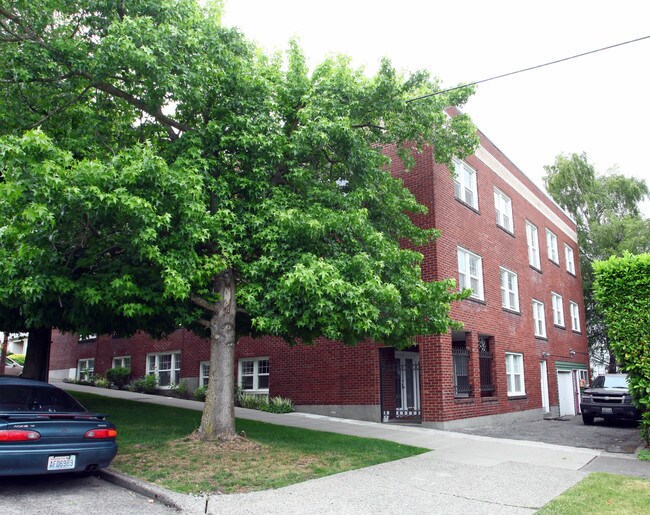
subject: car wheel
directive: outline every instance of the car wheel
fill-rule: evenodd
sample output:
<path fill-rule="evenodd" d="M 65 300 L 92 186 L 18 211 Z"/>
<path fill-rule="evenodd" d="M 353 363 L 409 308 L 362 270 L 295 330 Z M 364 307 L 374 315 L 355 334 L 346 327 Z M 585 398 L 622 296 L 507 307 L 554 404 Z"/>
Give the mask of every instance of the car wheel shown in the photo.
<path fill-rule="evenodd" d="M 592 425 L 594 422 L 594 416 L 592 415 L 582 414 L 583 423 L 586 425 Z"/>

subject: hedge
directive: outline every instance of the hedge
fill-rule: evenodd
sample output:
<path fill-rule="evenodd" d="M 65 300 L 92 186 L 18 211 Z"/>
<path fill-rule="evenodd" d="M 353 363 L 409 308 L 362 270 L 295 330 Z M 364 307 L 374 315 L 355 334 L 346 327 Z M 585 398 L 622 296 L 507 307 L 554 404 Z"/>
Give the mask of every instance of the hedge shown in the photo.
<path fill-rule="evenodd" d="M 642 436 L 646 442 L 650 444 L 650 268 L 650 254 L 632 255 L 627 253 L 622 257 L 613 257 L 607 260 L 594 263 L 595 280 L 594 285 L 594 294 L 607 327 L 610 348 L 620 365 L 622 371 L 628 374 L 630 391 L 637 406 L 643 413 L 641 426 Z"/>

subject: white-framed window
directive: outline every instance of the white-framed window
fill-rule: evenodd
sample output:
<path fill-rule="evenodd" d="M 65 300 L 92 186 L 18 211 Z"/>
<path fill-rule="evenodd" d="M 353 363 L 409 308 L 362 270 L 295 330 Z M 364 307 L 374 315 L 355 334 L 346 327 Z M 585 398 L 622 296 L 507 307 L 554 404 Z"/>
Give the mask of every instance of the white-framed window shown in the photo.
<path fill-rule="evenodd" d="M 180 380 L 181 356 L 180 352 L 167 352 L 161 353 L 147 354 L 147 360 L 146 375 L 155 375 L 158 387 L 169 387 L 174 384 L 178 384 Z"/>
<path fill-rule="evenodd" d="M 458 246 L 457 251 L 458 257 L 459 285 L 460 289 L 469 288 L 472 290 L 471 297 L 480 300 L 484 300 L 482 265 L 482 258 L 479 256 Z"/>
<path fill-rule="evenodd" d="M 540 260 L 539 249 L 538 232 L 537 227 L 530 222 L 526 221 L 526 231 L 528 251 L 529 262 L 530 266 L 540 269 Z"/>
<path fill-rule="evenodd" d="M 454 183 L 454 191 L 455 197 L 462 201 L 473 208 L 478 210 L 478 203 L 477 184 L 476 171 L 466 163 L 458 159 L 454 159 L 454 170 L 455 174 Z"/>
<path fill-rule="evenodd" d="M 508 396 L 520 396 L 525 395 L 524 368 L 523 363 L 523 355 L 519 353 L 506 353 L 506 366 L 507 388 L 507 392 Z"/>
<path fill-rule="evenodd" d="M 557 236 L 553 232 L 546 228 L 547 251 L 548 255 L 548 259 L 552 261 L 557 264 L 559 264 L 559 256 Z"/>
<path fill-rule="evenodd" d="M 579 307 L 576 302 L 570 301 L 569 303 L 570 307 L 570 311 L 571 321 L 572 330 L 576 332 L 581 332 L 580 323 Z"/>
<path fill-rule="evenodd" d="M 248 391 L 258 393 L 268 393 L 269 389 L 269 385 L 270 365 L 268 357 L 259 357 L 257 358 L 248 358 L 239 360 L 239 379 L 238 384 L 243 391 Z"/>
<path fill-rule="evenodd" d="M 575 276 L 575 267 L 574 252 L 572 247 L 565 243 L 564 247 L 565 249 L 565 256 L 567 271 Z"/>
<path fill-rule="evenodd" d="M 502 298 L 502 307 L 514 311 L 519 311 L 518 285 L 517 274 L 505 268 L 500 267 L 501 296 Z"/>
<path fill-rule="evenodd" d="M 496 223 L 503 228 L 512 233 L 514 232 L 513 226 L 512 207 L 512 203 L 510 198 L 498 189 L 494 187 L 494 196 L 496 216 Z"/>
<path fill-rule="evenodd" d="M 94 358 L 88 358 L 86 359 L 79 359 L 77 369 L 77 380 L 89 380 L 94 374 L 94 366 L 95 362 Z"/>
<path fill-rule="evenodd" d="M 535 336 L 540 337 L 546 337 L 546 329 L 544 308 L 544 304 L 542 302 L 533 299 L 532 304 L 533 315 L 534 325 L 534 332 Z"/>
<path fill-rule="evenodd" d="M 552 292 L 552 299 L 553 317 L 554 325 L 561 327 L 565 326 L 564 320 L 563 303 L 562 296 L 556 293 Z"/>
<path fill-rule="evenodd" d="M 131 357 L 129 356 L 120 356 L 118 357 L 113 357 L 112 362 L 112 368 L 117 368 L 119 367 L 131 369 Z"/>
<path fill-rule="evenodd" d="M 209 381 L 210 361 L 205 361 L 200 363 L 199 380 L 199 386 L 207 386 Z"/>

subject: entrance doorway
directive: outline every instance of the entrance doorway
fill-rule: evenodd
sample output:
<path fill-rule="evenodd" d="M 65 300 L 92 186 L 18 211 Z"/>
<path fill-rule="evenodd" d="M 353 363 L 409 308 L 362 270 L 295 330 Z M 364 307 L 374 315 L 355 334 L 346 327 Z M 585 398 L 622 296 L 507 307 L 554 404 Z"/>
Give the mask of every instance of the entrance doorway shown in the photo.
<path fill-rule="evenodd" d="M 405 417 L 420 416 L 420 392 L 419 369 L 419 353 L 411 352 L 395 351 L 395 403 L 396 407 L 395 416 L 398 418 Z"/>

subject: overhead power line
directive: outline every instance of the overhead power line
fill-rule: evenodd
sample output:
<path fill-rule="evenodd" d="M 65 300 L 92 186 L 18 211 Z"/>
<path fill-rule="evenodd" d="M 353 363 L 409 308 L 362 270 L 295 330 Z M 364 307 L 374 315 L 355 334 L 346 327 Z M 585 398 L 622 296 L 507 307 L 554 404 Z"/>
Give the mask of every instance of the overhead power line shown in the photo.
<path fill-rule="evenodd" d="M 476 81 L 435 92 L 411 99 L 406 102 L 412 102 L 449 92 L 471 86 L 518 74 L 537 69 L 556 64 L 614 48 L 638 42 L 646 39 L 650 39 L 650 35 L 615 44 L 563 58 L 537 65 L 502 74 Z"/>

